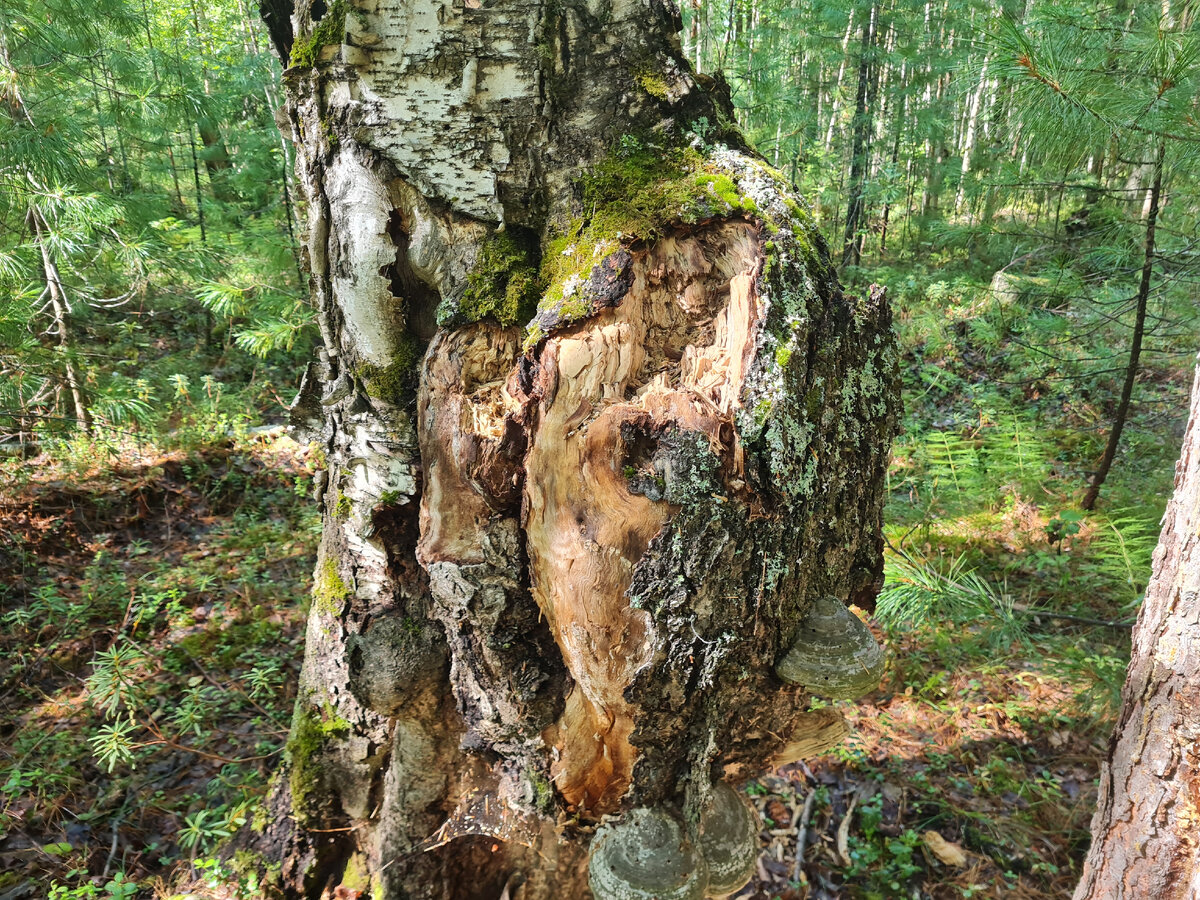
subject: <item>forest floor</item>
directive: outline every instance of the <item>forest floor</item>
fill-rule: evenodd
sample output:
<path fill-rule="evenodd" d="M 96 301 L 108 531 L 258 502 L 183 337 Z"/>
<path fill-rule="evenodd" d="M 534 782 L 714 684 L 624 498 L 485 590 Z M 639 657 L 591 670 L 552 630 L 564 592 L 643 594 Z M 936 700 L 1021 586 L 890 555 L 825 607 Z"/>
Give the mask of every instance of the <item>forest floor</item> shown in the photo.
<path fill-rule="evenodd" d="M 0 899 L 55 898 L 160 896 L 228 878 L 228 864 L 218 860 L 220 841 L 248 818 L 283 747 L 301 654 L 318 525 L 309 491 L 313 463 L 296 443 L 270 433 L 192 451 L 30 460 L 0 490 Z M 846 710 L 854 735 L 833 753 L 759 778 L 745 787 L 763 815 L 763 852 L 755 880 L 739 898 L 1068 897 L 1084 850 L 1111 705 L 1095 705 L 1096 667 L 1121 670 L 1127 628 L 1079 639 L 1076 627 L 1036 618 L 1023 637 L 1001 647 L 986 627 L 927 622 L 885 632 L 892 660 L 882 690 Z M 1017 508 L 994 521 L 1019 524 L 1044 545 L 1044 520 Z M 1048 663 L 1053 642 L 1085 649 L 1076 667 Z M 991 543 L 1013 542 L 1013 535 L 993 533 Z"/>
<path fill-rule="evenodd" d="M 1089 685 L 1056 676 L 1035 659 L 1019 656 L 967 666 L 919 684 L 893 667 L 881 691 L 846 709 L 853 733 L 843 746 L 824 756 L 759 778 L 747 787 L 766 825 L 756 881 L 739 898 L 793 900 L 852 897 L 949 899 L 961 897 L 1070 898 L 1088 842 L 1099 766 L 1107 740 L 1106 729 L 1072 715 L 1077 695 Z M 922 658 L 928 651 L 918 640 L 904 639 L 889 643 L 893 657 Z"/>
<path fill-rule="evenodd" d="M 111 456 L 100 444 L 76 446 L 73 459 L 39 457 L 8 468 L 0 499 L 0 898 L 149 897 L 155 880 L 164 896 L 168 885 L 217 868 L 209 852 L 250 814 L 285 743 L 301 653 L 318 527 L 315 505 L 301 499 L 311 484 L 303 453 L 292 441 L 268 436 L 167 453 L 127 448 Z"/>

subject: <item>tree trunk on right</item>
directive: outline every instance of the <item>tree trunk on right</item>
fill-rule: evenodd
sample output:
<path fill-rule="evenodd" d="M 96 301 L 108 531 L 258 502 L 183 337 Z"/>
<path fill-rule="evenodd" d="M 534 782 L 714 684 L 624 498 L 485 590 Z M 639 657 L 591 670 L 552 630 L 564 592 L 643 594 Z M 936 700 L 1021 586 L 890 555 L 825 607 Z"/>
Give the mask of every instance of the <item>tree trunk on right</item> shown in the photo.
<path fill-rule="evenodd" d="M 1133 636 L 1132 657 L 1123 694 L 1122 709 L 1101 775 L 1099 805 L 1092 824 L 1093 841 L 1074 900 L 1182 900 L 1200 897 L 1200 369 L 1192 393 L 1190 416 L 1176 473 L 1175 494 L 1167 509 L 1154 563 L 1154 570 Z"/>

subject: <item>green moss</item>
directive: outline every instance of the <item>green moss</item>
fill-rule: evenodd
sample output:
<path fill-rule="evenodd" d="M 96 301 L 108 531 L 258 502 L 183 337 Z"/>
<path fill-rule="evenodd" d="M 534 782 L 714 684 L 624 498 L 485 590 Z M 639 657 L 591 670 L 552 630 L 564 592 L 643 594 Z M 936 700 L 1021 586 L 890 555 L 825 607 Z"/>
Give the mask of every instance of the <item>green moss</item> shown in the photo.
<path fill-rule="evenodd" d="M 318 568 L 314 580 L 313 599 L 319 611 L 335 616 L 340 614 L 345 601 L 349 596 L 350 592 L 348 587 L 339 574 L 336 563 L 332 558 L 326 558 Z"/>
<path fill-rule="evenodd" d="M 335 517 L 339 519 L 344 519 L 348 517 L 352 510 L 352 503 L 348 497 L 339 490 L 337 494 L 334 510 Z"/>
<path fill-rule="evenodd" d="M 731 208 L 737 208 L 740 201 L 740 195 L 735 183 L 726 174 L 715 174 L 703 173 L 695 178 L 696 185 L 708 189 Z"/>
<path fill-rule="evenodd" d="M 366 861 L 359 852 L 351 855 L 347 862 L 341 878 L 341 886 L 353 892 L 365 893 L 370 888 L 371 882 L 370 871 Z"/>
<path fill-rule="evenodd" d="M 784 345 L 778 348 L 775 354 L 775 363 L 781 368 L 786 368 L 790 360 L 793 351 L 791 346 Z"/>
<path fill-rule="evenodd" d="M 349 735 L 350 724 L 335 713 L 328 705 L 322 714 L 310 709 L 302 710 L 295 718 L 285 752 L 289 763 L 289 784 L 292 796 L 293 814 L 302 825 L 307 823 L 314 810 L 323 781 L 319 759 L 329 741 Z"/>
<path fill-rule="evenodd" d="M 551 816 L 555 811 L 554 791 L 551 782 L 540 772 L 531 769 L 528 773 L 528 780 L 533 792 L 534 806 L 540 811 Z"/>
<path fill-rule="evenodd" d="M 757 215 L 757 207 L 750 198 L 742 196 L 731 177 L 715 169 L 705 155 L 691 147 L 664 147 L 646 144 L 639 137 L 628 135 L 582 179 L 583 207 L 588 213 L 548 240 L 543 253 L 540 280 L 546 289 L 538 311 L 556 309 L 558 322 L 573 321 L 591 313 L 589 301 L 577 292 L 578 286 L 588 278 L 594 266 L 625 243 L 656 240 L 677 224 L 688 224 L 740 214 Z M 536 344 L 543 334 L 534 334 L 532 325 L 524 340 L 526 349 Z"/>
<path fill-rule="evenodd" d="M 344 38 L 348 8 L 345 0 L 335 0 L 308 37 L 298 37 L 293 43 L 288 66 L 309 68 L 314 66 L 322 48 L 331 44 L 341 44 Z"/>
<path fill-rule="evenodd" d="M 339 135 L 332 127 L 329 122 L 323 120 L 321 123 L 321 130 L 331 151 L 335 151 L 339 148 L 340 140 Z"/>
<path fill-rule="evenodd" d="M 545 241 L 540 280 L 546 287 L 535 318 L 527 328 L 523 349 L 529 350 L 551 330 L 591 314 L 593 301 L 586 286 L 595 266 L 620 248 L 655 241 L 678 227 L 741 216 L 759 223 L 769 238 L 764 245 L 764 279 L 776 279 L 783 264 L 789 264 L 793 256 L 802 257 L 813 281 L 824 281 L 831 275 L 817 248 L 820 238 L 810 215 L 788 195 L 789 189 L 784 175 L 760 162 L 730 163 L 722 149 L 698 149 L 694 146 L 661 146 L 636 135 L 626 135 L 581 181 L 584 216 L 575 220 Z M 796 304 L 787 296 L 773 296 L 772 316 L 778 328 L 785 319 L 803 317 L 806 312 L 803 295 Z M 765 180 L 775 186 L 784 203 L 782 208 L 771 201 L 766 210 L 744 189 Z M 785 367 L 791 351 L 785 351 L 778 364 Z M 792 335 L 780 333 L 780 344 L 789 343 Z"/>
<path fill-rule="evenodd" d="M 652 97 L 661 100 L 669 100 L 669 85 L 661 72 L 654 68 L 647 66 L 633 72 L 635 82 L 641 90 Z"/>
<path fill-rule="evenodd" d="M 396 406 L 405 406 L 415 398 L 418 379 L 418 366 L 421 356 L 421 349 L 416 339 L 410 335 L 404 335 L 395 349 L 392 360 L 386 367 L 363 362 L 355 371 L 363 382 L 368 396 L 388 402 Z"/>
<path fill-rule="evenodd" d="M 534 242 L 507 230 L 490 235 L 482 244 L 477 260 L 467 277 L 467 288 L 457 303 L 447 302 L 438 311 L 439 324 L 444 326 L 462 322 L 474 322 L 489 317 L 505 327 L 527 320 L 535 309 L 541 293 Z"/>
<path fill-rule="evenodd" d="M 536 346 L 545 336 L 545 331 L 539 324 L 534 323 L 527 327 L 522 345 L 522 352 L 527 352 Z"/>
<path fill-rule="evenodd" d="M 774 403 L 768 398 L 763 398 L 756 403 L 753 412 L 754 421 L 756 426 L 761 429 L 766 423 L 773 409 Z"/>
<path fill-rule="evenodd" d="M 726 212 L 712 203 L 718 192 L 716 186 L 721 179 L 728 185 L 730 194 L 736 198 L 737 190 L 726 176 L 706 171 L 704 155 L 691 148 L 664 148 L 638 145 L 631 147 L 625 144 L 619 152 L 609 153 L 583 180 L 584 208 L 592 211 L 588 226 L 607 235 L 621 234 L 642 239 L 650 239 L 661 235 L 667 226 L 676 222 L 694 222 L 713 214 Z"/>

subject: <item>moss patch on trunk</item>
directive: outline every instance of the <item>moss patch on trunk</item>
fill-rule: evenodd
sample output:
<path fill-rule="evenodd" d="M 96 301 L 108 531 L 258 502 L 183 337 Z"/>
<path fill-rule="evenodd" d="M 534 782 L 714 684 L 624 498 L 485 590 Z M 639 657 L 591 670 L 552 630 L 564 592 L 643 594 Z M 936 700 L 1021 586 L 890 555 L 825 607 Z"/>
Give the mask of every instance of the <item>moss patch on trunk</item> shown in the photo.
<path fill-rule="evenodd" d="M 292 798 L 293 813 L 301 824 L 306 823 L 320 804 L 325 780 L 319 758 L 330 741 L 343 738 L 350 733 L 350 723 L 336 715 L 330 708 L 322 714 L 310 709 L 297 712 L 286 749 L 287 759 L 290 765 L 289 782 Z"/>
<path fill-rule="evenodd" d="M 504 328 L 529 319 L 536 307 L 541 294 L 542 282 L 538 270 L 536 241 L 511 229 L 493 234 L 483 242 L 474 266 L 468 274 L 466 289 L 457 301 L 444 301 L 438 311 L 438 324 L 443 327 L 458 325 L 491 318 Z"/>
<path fill-rule="evenodd" d="M 322 47 L 333 44 L 341 44 L 344 37 L 348 7 L 345 0 L 335 0 L 314 28 L 310 36 L 297 38 L 292 47 L 289 60 L 289 67 L 309 68 L 314 67 Z"/>
<path fill-rule="evenodd" d="M 588 282 L 602 279 L 602 267 L 619 249 L 660 238 L 675 228 L 739 216 L 762 222 L 773 233 L 778 227 L 772 216 L 762 210 L 752 195 L 744 191 L 715 153 L 690 146 L 663 146 L 644 142 L 636 136 L 626 136 L 592 171 L 581 178 L 583 215 L 546 240 L 539 278 L 546 288 L 538 305 L 536 318 L 527 326 L 524 348 L 529 349 L 551 330 L 594 314 L 597 305 L 586 289 Z"/>

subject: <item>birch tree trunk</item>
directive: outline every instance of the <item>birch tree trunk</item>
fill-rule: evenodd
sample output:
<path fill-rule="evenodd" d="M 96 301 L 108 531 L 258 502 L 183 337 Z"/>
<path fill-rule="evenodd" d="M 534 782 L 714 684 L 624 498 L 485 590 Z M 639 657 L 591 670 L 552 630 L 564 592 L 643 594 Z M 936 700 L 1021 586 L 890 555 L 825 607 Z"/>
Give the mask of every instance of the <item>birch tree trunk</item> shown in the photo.
<path fill-rule="evenodd" d="M 1166 900 L 1184 900 L 1200 896 L 1200 368 L 1192 392 L 1190 417 L 1176 474 L 1174 496 L 1167 510 L 1154 561 L 1154 570 L 1133 636 L 1132 657 L 1123 691 L 1122 709 L 1101 774 L 1099 804 L 1092 823 L 1093 841 L 1074 900 L 1139 900 L 1151 897 Z"/>
<path fill-rule="evenodd" d="M 588 846 L 602 816 L 633 823 L 658 815 L 642 849 L 676 827 L 697 848 L 720 781 L 740 782 L 818 733 L 840 733 L 823 710 L 807 712 L 809 692 L 782 682 L 773 667 L 798 635 L 800 618 L 818 598 L 872 599 L 880 575 L 882 483 L 898 407 L 889 315 L 879 290 L 859 299 L 842 295 L 816 227 L 779 176 L 743 146 L 722 83 L 693 74 L 679 47 L 677 11 L 657 0 L 445 2 L 301 0 L 288 23 L 271 0 L 267 20 L 287 67 L 287 108 L 309 220 L 305 253 L 326 350 L 308 370 L 293 416 L 324 449 L 329 467 L 318 488 L 325 518 L 299 696 L 283 771 L 251 843 L 279 868 L 288 895 L 532 899 L 588 896 Z M 717 891 L 717 859 L 705 849 L 689 862 L 702 892 Z"/>

